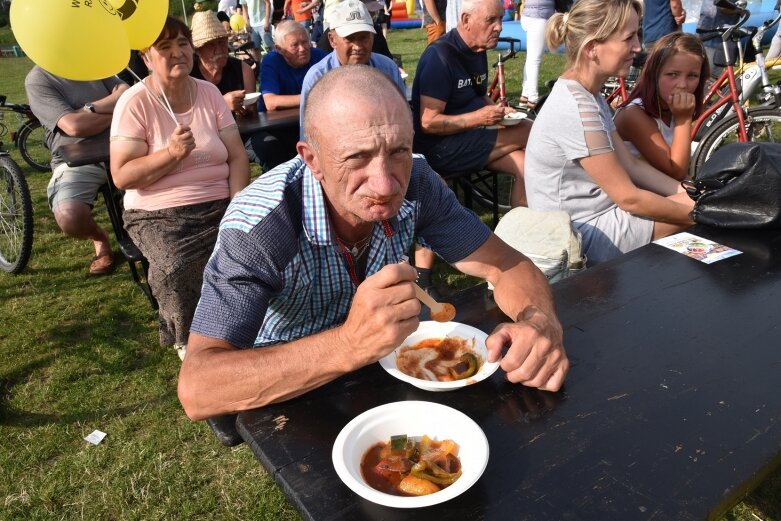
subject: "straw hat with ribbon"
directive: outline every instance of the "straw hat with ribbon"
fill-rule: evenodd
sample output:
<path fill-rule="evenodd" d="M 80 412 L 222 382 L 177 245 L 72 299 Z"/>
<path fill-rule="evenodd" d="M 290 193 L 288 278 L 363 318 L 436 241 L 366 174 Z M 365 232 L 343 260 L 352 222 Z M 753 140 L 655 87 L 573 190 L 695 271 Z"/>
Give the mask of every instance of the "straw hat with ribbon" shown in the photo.
<path fill-rule="evenodd" d="M 218 19 L 217 14 L 213 11 L 201 11 L 193 14 L 191 28 L 193 45 L 196 49 L 215 39 L 228 37 L 229 33 Z"/>

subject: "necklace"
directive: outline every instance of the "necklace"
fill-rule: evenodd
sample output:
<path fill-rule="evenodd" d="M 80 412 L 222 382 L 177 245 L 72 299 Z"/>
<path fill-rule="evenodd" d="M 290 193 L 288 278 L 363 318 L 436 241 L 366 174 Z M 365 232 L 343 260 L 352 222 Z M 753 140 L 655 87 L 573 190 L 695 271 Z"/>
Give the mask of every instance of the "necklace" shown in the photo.
<path fill-rule="evenodd" d="M 359 275 L 358 270 L 362 267 L 358 264 L 363 264 L 363 271 L 365 271 L 365 264 L 359 261 L 360 259 L 368 249 L 368 247 L 371 243 L 372 231 L 367 237 L 355 243 L 351 244 L 349 249 L 341 239 L 334 233 L 334 236 L 347 265 L 347 269 L 354 286 L 357 287 L 364 278 L 364 274 Z M 393 235 L 393 231 L 388 221 L 384 220 L 382 224 L 386 239 L 390 239 Z M 363 244 L 359 249 L 358 245 L 361 243 Z"/>
<path fill-rule="evenodd" d="M 352 244 L 345 242 L 336 235 L 336 240 L 342 248 L 350 252 L 354 259 L 358 259 L 364 255 L 368 249 L 369 245 L 370 245 L 371 233 L 368 236 Z"/>

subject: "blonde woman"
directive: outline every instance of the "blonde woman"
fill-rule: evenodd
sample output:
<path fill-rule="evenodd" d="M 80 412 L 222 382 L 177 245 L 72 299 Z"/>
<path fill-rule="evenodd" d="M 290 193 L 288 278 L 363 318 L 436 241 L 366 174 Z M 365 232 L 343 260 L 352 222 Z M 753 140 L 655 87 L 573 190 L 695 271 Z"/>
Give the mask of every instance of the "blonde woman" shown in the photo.
<path fill-rule="evenodd" d="M 532 127 L 526 151 L 526 188 L 529 206 L 536 210 L 567 210 L 583 238 L 583 246 L 590 265 L 598 264 L 664 236 L 677 232 L 692 224 L 689 214 L 694 204 L 675 180 L 633 157 L 626 148 L 613 123 L 610 109 L 600 94 L 600 88 L 608 77 L 626 75 L 640 46 L 637 31 L 643 5 L 637 0 L 578 0 L 568 14 L 555 13 L 550 19 L 546 29 L 546 43 L 552 51 L 565 44 L 568 64 L 564 74 L 560 77 Z"/>

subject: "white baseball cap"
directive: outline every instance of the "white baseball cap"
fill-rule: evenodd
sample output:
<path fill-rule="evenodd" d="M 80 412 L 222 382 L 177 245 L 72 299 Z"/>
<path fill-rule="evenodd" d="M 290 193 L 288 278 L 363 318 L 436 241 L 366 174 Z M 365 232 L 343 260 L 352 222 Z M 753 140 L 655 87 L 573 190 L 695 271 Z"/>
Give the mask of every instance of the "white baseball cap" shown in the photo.
<path fill-rule="evenodd" d="M 358 32 L 368 32 L 376 34 L 373 24 L 372 18 L 367 8 L 363 2 L 359 0 L 347 0 L 337 4 L 331 11 L 328 17 L 328 22 L 329 28 L 335 30 L 340 37 L 346 37 Z"/>

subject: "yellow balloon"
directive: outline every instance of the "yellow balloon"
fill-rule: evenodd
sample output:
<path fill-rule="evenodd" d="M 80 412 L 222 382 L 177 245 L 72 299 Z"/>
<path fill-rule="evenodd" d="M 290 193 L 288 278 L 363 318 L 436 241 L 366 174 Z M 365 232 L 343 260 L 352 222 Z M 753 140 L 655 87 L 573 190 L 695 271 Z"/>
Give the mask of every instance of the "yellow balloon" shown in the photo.
<path fill-rule="evenodd" d="M 125 68 L 129 61 L 130 51 L 127 35 L 118 16 L 109 12 L 110 5 L 104 0 L 13 0 L 10 12 L 12 30 L 18 43 L 31 60 L 50 73 L 69 79 L 85 81 L 102 79 L 113 75 Z"/>
<path fill-rule="evenodd" d="M 243 16 L 237 13 L 232 15 L 229 22 L 231 27 L 234 32 L 238 32 L 245 28 L 245 20 Z"/>
<path fill-rule="evenodd" d="M 168 0 L 109 0 L 110 4 L 122 21 L 127 34 L 131 49 L 141 50 L 151 46 L 160 34 L 168 14 Z"/>

